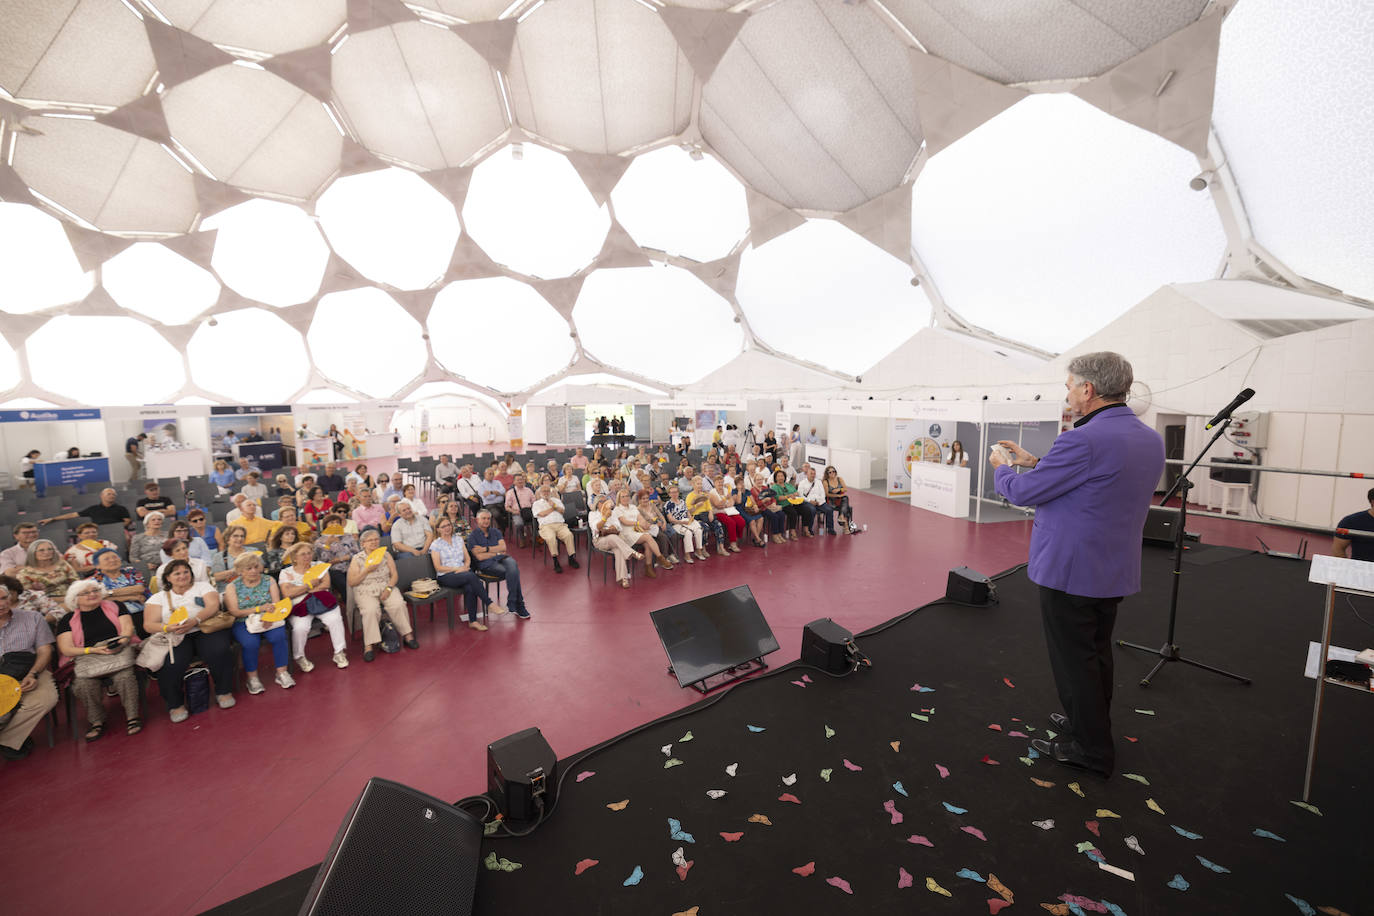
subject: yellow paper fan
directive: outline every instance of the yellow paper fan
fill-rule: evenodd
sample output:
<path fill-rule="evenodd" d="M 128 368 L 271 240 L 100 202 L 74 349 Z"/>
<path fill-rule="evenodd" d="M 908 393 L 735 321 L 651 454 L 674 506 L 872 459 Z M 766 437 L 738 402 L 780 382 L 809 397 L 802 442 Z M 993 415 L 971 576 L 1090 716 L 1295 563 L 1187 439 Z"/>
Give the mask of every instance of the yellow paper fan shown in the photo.
<path fill-rule="evenodd" d="M 0 675 L 0 715 L 6 714 L 19 703 L 21 696 L 20 682 L 14 678 L 7 675 Z"/>
<path fill-rule="evenodd" d="M 327 574 L 330 567 L 329 563 L 317 563 L 308 569 L 304 577 L 305 583 L 313 583 L 321 577 Z"/>
<path fill-rule="evenodd" d="M 189 616 L 187 609 L 183 607 L 173 611 L 168 621 L 169 626 L 177 626 L 185 622 Z"/>
<path fill-rule="evenodd" d="M 80 542 L 80 546 L 87 548 L 89 550 L 94 551 L 99 550 L 104 548 L 104 543 L 98 540 L 87 539 Z"/>
<path fill-rule="evenodd" d="M 275 622 L 283 620 L 290 614 L 292 606 L 291 599 L 282 599 L 274 603 L 273 610 L 261 613 L 261 620 L 268 622 Z"/>
<path fill-rule="evenodd" d="M 388 550 L 385 546 L 381 546 L 370 552 L 367 556 L 367 564 L 369 567 L 378 565 L 383 562 L 387 554 Z"/>

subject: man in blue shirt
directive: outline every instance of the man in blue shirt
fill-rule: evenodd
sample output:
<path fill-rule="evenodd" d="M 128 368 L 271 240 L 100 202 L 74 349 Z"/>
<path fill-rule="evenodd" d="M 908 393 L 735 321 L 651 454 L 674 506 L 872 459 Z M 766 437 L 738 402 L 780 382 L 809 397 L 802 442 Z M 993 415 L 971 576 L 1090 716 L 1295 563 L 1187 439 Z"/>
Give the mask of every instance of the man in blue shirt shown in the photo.
<path fill-rule="evenodd" d="M 501 531 L 492 525 L 492 513 L 484 507 L 476 516 L 476 525 L 467 540 L 468 547 L 476 563 L 477 571 L 501 575 L 507 583 L 509 609 L 524 621 L 531 616 L 525 606 L 517 562 L 506 553 L 506 545 Z M 491 611 L 496 614 L 499 606 L 492 604 Z"/>
<path fill-rule="evenodd" d="M 494 465 L 486 469 L 483 480 L 477 484 L 477 491 L 481 499 L 483 508 L 491 513 L 500 527 L 504 528 L 508 521 L 508 517 L 504 505 L 506 487 L 496 477 L 496 470 Z"/>
<path fill-rule="evenodd" d="M 1368 532 L 1367 536 L 1356 535 L 1348 538 L 1337 535 L 1333 538 L 1331 555 L 1366 561 L 1374 561 L 1374 489 L 1370 489 L 1366 495 L 1370 505 L 1368 510 L 1353 513 L 1342 518 L 1336 527 L 1345 531 Z"/>

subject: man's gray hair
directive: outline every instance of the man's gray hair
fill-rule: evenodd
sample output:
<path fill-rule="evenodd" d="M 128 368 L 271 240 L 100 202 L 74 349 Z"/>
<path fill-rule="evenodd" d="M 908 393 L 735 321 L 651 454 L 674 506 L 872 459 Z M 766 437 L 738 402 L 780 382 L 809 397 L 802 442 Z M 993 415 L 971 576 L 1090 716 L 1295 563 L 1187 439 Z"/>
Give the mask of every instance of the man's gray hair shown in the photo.
<path fill-rule="evenodd" d="M 1069 362 L 1068 371 L 1078 382 L 1091 382 L 1097 396 L 1106 401 L 1126 401 L 1134 379 L 1131 363 L 1119 354 L 1108 350 L 1079 355 Z"/>

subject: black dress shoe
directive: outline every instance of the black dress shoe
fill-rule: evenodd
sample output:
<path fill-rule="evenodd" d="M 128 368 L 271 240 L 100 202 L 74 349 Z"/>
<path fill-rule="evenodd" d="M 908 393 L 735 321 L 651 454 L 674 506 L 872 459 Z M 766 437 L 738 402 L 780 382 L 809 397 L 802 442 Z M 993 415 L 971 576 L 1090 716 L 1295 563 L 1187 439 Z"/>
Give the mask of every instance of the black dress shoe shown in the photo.
<path fill-rule="evenodd" d="M 568 564 L 570 568 L 576 569 L 580 568 L 580 564 L 575 557 L 570 556 L 568 560 Z"/>
<path fill-rule="evenodd" d="M 0 746 L 0 758 L 7 760 L 18 760 L 29 756 L 30 750 L 22 746 L 18 749 L 14 749 L 4 746 Z"/>
<path fill-rule="evenodd" d="M 1063 732 L 1068 732 L 1070 729 L 1070 723 L 1068 717 L 1062 713 L 1055 712 L 1049 715 L 1049 719 L 1052 724 Z"/>
<path fill-rule="evenodd" d="M 419 646 L 418 641 L 412 636 L 408 636 L 404 641 L 404 645 L 408 648 L 414 650 L 418 650 Z"/>
<path fill-rule="evenodd" d="M 363 656 L 364 662 L 372 662 L 375 658 L 375 652 L 371 647 L 365 649 Z"/>
<path fill-rule="evenodd" d="M 1042 755 L 1058 763 L 1071 768 L 1097 773 L 1105 778 L 1111 776 L 1111 771 L 1092 765 L 1086 758 L 1081 747 L 1076 742 L 1068 741 L 1048 741 L 1044 739 L 1032 739 L 1030 743 L 1033 748 Z"/>

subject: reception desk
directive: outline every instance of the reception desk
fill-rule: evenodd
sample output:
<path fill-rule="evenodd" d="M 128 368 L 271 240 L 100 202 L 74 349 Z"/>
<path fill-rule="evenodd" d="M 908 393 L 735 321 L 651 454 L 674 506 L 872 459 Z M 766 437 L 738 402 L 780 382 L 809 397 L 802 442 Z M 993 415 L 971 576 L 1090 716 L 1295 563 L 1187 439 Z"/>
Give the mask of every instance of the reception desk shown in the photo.
<path fill-rule="evenodd" d="M 234 447 L 235 458 L 247 457 L 250 463 L 257 466 L 262 474 L 270 478 L 275 471 L 286 466 L 285 453 L 286 446 L 278 441 L 262 441 L 258 442 L 238 442 Z"/>
<path fill-rule="evenodd" d="M 198 449 L 171 449 L 167 450 L 147 450 L 144 456 L 146 477 L 154 481 L 161 478 L 179 478 L 183 479 L 203 475 L 208 472 L 205 451 Z"/>
<path fill-rule="evenodd" d="M 911 466 L 911 489 L 910 502 L 913 507 L 924 509 L 955 518 L 968 518 L 969 504 L 971 468 L 948 465 L 934 462 L 913 462 Z"/>
<path fill-rule="evenodd" d="M 805 446 L 805 462 L 815 466 L 818 475 L 823 475 L 825 469 L 829 463 L 829 450 L 827 446 L 808 442 Z"/>
<path fill-rule="evenodd" d="M 391 432 L 385 433 L 368 433 L 365 437 L 365 449 L 364 456 L 369 459 L 394 456 L 396 452 L 394 437 Z"/>
<path fill-rule="evenodd" d="M 865 450 L 853 449 L 830 446 L 827 451 L 830 465 L 834 466 L 848 488 L 866 490 L 871 486 L 871 468 L 872 462 L 871 453 Z M 808 450 L 808 461 L 812 453 Z M 813 449 L 817 446 L 809 446 L 808 449 Z"/>
<path fill-rule="evenodd" d="M 34 462 L 34 484 L 36 492 L 42 497 L 48 487 L 62 485 L 73 485 L 84 494 L 87 482 L 107 482 L 111 481 L 109 459 L 104 457 L 80 457 L 82 458 L 47 461 Z"/>

